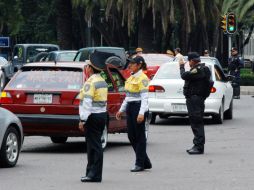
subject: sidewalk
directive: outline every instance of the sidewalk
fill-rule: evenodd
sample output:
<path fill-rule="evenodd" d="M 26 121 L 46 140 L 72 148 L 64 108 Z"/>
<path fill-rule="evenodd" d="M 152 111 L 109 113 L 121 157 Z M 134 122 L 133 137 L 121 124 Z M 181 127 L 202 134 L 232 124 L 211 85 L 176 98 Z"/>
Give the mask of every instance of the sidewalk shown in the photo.
<path fill-rule="evenodd" d="M 254 86 L 242 86 L 240 87 L 241 91 L 241 95 L 254 95 Z"/>

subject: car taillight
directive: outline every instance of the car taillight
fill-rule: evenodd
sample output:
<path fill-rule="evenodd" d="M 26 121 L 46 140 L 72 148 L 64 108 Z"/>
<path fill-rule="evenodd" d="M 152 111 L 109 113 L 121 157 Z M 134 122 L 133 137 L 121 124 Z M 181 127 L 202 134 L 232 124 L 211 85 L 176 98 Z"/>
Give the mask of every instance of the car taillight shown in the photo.
<path fill-rule="evenodd" d="M 9 104 L 13 103 L 12 97 L 11 97 L 10 93 L 6 92 L 2 91 L 4 92 L 1 92 L 0 100 L 0 104 Z"/>
<path fill-rule="evenodd" d="M 217 92 L 216 91 L 216 88 L 214 87 L 212 87 L 210 92 L 213 93 Z"/>
<path fill-rule="evenodd" d="M 165 92 L 165 89 L 163 87 L 155 85 L 150 85 L 149 88 L 149 92 Z"/>
<path fill-rule="evenodd" d="M 79 93 L 75 98 L 73 102 L 73 105 L 79 105 L 80 104 Z"/>

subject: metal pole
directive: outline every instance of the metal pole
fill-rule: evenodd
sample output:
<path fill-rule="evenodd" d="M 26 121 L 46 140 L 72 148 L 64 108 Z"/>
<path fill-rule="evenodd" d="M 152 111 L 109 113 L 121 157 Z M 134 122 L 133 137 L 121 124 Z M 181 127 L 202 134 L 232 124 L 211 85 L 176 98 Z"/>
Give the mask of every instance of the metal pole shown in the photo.
<path fill-rule="evenodd" d="M 87 43 L 88 41 L 87 46 L 89 46 L 90 48 L 91 44 L 91 17 L 90 17 L 87 24 L 88 24 L 88 28 L 87 39 Z"/>
<path fill-rule="evenodd" d="M 232 41 L 231 35 L 228 35 L 228 59 L 231 55 Z"/>

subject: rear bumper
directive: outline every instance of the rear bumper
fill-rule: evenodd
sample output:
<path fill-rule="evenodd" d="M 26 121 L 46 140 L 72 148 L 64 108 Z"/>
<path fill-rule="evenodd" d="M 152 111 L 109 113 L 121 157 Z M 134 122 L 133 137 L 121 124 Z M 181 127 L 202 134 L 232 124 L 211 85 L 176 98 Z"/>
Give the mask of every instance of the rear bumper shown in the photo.
<path fill-rule="evenodd" d="M 154 113 L 161 114 L 165 114 L 178 116 L 183 116 L 188 115 L 187 108 L 186 110 L 178 111 L 174 110 L 172 104 L 179 104 L 186 105 L 186 99 L 163 99 L 153 98 L 149 98 L 149 111 Z M 221 103 L 221 99 L 212 99 L 208 98 L 205 102 L 205 115 L 209 116 L 210 115 L 218 114 Z"/>
<path fill-rule="evenodd" d="M 49 136 L 53 135 L 64 136 L 83 136 L 83 135 L 80 130 L 79 132 L 78 126 L 79 122 L 79 115 L 54 115 L 34 114 L 17 114 L 17 116 L 21 121 L 23 126 L 24 134 L 27 135 L 32 135 Z"/>

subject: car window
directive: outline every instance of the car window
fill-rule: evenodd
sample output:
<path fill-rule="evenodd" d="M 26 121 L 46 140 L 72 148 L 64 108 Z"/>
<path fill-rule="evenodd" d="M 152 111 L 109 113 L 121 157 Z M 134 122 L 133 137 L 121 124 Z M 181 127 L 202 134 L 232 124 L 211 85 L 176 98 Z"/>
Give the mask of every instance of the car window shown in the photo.
<path fill-rule="evenodd" d="M 31 46 L 27 48 L 27 58 L 26 62 L 33 62 L 34 57 L 38 54 L 42 52 L 49 52 L 58 50 L 58 48 L 56 47 L 40 46 Z"/>
<path fill-rule="evenodd" d="M 116 85 L 119 92 L 122 92 L 126 90 L 124 88 L 125 82 L 123 78 L 120 74 L 117 69 L 111 68 L 110 71 L 113 79 Z"/>
<path fill-rule="evenodd" d="M 224 74 L 223 75 L 223 71 L 218 67 L 220 66 L 215 65 L 214 67 L 215 71 L 215 75 L 216 81 L 226 81 L 226 78 Z"/>
<path fill-rule="evenodd" d="M 169 64 L 165 64 L 161 66 L 157 72 L 157 73 L 154 78 L 159 79 L 179 79 L 181 78 L 180 73 L 179 65 L 177 64 L 172 63 L 172 65 L 170 62 Z M 189 69 L 189 64 L 186 64 L 185 67 L 186 71 L 190 70 Z"/>
<path fill-rule="evenodd" d="M 82 69 L 74 69 L 70 70 L 65 68 L 38 68 L 30 69 L 29 67 L 29 70 L 25 70 L 17 74 L 15 78 L 10 82 L 8 86 L 11 88 L 18 89 L 37 89 L 42 90 L 47 89 L 60 90 L 58 89 L 69 90 L 79 90 L 82 86 L 83 82 Z"/>
<path fill-rule="evenodd" d="M 161 65 L 168 62 L 173 61 L 173 58 L 170 57 L 164 54 L 142 54 L 143 59 L 144 58 L 147 65 L 148 66 L 154 66 Z"/>
<path fill-rule="evenodd" d="M 64 53 L 59 53 L 57 59 L 57 61 L 73 61 L 74 58 L 76 54 L 76 52 L 62 52 Z"/>
<path fill-rule="evenodd" d="M 108 90 L 109 92 L 113 92 L 114 91 L 114 87 L 112 82 L 108 74 L 109 73 L 107 73 L 104 71 L 103 70 L 100 74 L 103 79 L 105 80 L 108 85 Z"/>

